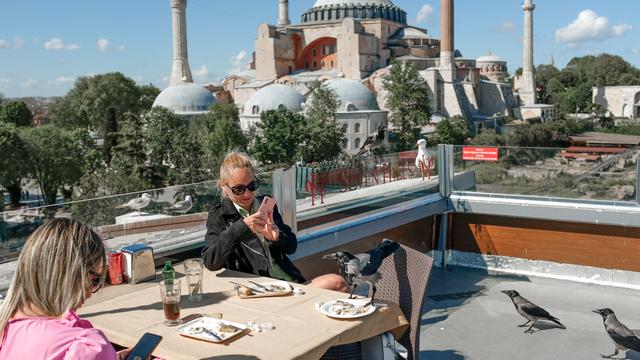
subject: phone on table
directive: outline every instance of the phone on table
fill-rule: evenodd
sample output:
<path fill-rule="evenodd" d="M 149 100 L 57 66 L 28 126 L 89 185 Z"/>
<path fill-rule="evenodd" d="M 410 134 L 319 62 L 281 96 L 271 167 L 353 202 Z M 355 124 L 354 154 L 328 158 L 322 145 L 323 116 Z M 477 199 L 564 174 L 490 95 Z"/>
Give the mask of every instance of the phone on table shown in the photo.
<path fill-rule="evenodd" d="M 150 333 L 145 333 L 137 343 L 132 349 L 125 360 L 146 360 L 152 353 L 158 345 L 162 339 L 162 337 L 158 335 Z"/>
<path fill-rule="evenodd" d="M 258 210 L 260 212 L 270 217 L 272 216 L 276 203 L 274 199 L 268 196 L 265 196 Z"/>

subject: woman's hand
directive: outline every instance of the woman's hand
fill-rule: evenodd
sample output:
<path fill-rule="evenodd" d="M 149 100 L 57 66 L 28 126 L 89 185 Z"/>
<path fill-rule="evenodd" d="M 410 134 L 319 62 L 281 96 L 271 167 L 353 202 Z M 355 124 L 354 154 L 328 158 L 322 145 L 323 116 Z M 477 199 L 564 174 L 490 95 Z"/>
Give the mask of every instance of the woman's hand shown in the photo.
<path fill-rule="evenodd" d="M 268 216 L 263 232 L 264 238 L 269 241 L 274 242 L 279 240 L 279 233 L 280 235 L 279 229 L 273 220 L 273 216 L 272 214 L 269 218 Z"/>
<path fill-rule="evenodd" d="M 267 216 L 257 211 L 256 213 L 245 218 L 243 220 L 249 229 L 254 233 L 258 235 L 263 234 L 265 227 L 267 224 Z"/>
<path fill-rule="evenodd" d="M 127 357 L 131 350 L 131 348 L 127 348 L 129 349 L 126 349 L 119 351 L 116 353 L 117 357 L 116 359 L 119 360 L 123 360 Z"/>

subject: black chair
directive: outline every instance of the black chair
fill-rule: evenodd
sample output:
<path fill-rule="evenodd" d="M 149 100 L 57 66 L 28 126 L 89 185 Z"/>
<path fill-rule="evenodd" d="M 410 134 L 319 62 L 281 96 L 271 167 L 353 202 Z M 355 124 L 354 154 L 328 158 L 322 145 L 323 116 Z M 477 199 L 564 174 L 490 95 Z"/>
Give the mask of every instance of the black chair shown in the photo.
<path fill-rule="evenodd" d="M 395 303 L 399 305 L 405 317 L 409 321 L 410 327 L 401 338 L 396 340 L 408 350 L 408 360 L 418 360 L 420 352 L 419 344 L 421 317 L 429 279 L 433 264 L 433 259 L 429 256 L 402 244 L 399 249 L 391 256 L 387 257 L 380 268 L 381 278 L 377 284 L 376 300 Z M 350 344 L 338 345 L 330 348 L 321 359 L 327 360 L 340 359 L 361 359 L 361 346 L 359 342 Z"/>

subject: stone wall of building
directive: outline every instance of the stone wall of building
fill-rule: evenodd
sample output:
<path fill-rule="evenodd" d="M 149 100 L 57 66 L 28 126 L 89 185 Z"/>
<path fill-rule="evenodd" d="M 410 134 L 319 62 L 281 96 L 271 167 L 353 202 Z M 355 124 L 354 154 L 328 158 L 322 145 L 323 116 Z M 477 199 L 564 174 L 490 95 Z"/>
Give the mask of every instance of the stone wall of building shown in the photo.
<path fill-rule="evenodd" d="M 615 117 L 626 118 L 640 118 L 640 86 L 609 86 L 605 87 L 593 87 L 593 102 L 600 105 Z"/>

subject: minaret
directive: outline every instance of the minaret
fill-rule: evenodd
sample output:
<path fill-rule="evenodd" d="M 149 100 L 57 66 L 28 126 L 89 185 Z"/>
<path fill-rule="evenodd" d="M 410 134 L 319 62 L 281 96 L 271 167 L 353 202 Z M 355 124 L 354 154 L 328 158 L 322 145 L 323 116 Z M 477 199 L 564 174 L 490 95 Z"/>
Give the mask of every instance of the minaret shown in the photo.
<path fill-rule="evenodd" d="M 524 44 L 523 69 L 522 80 L 519 89 L 519 95 L 523 105 L 528 106 L 536 104 L 536 90 L 533 60 L 533 11 L 535 8 L 535 4 L 533 4 L 533 0 L 524 0 L 523 8 L 524 12 Z"/>
<path fill-rule="evenodd" d="M 169 84 L 171 85 L 175 85 L 182 82 L 188 82 L 192 84 L 193 80 L 188 61 L 186 22 L 186 0 L 170 0 L 172 16 L 173 51 L 173 58 L 172 69 Z"/>
<path fill-rule="evenodd" d="M 279 0 L 279 19 L 278 26 L 280 27 L 284 27 L 290 25 L 289 12 L 289 1 L 287 0 Z"/>
<path fill-rule="evenodd" d="M 440 72 L 445 82 L 452 82 L 455 78 L 455 67 L 454 56 L 455 52 L 454 43 L 454 0 L 441 0 L 441 27 Z"/>

